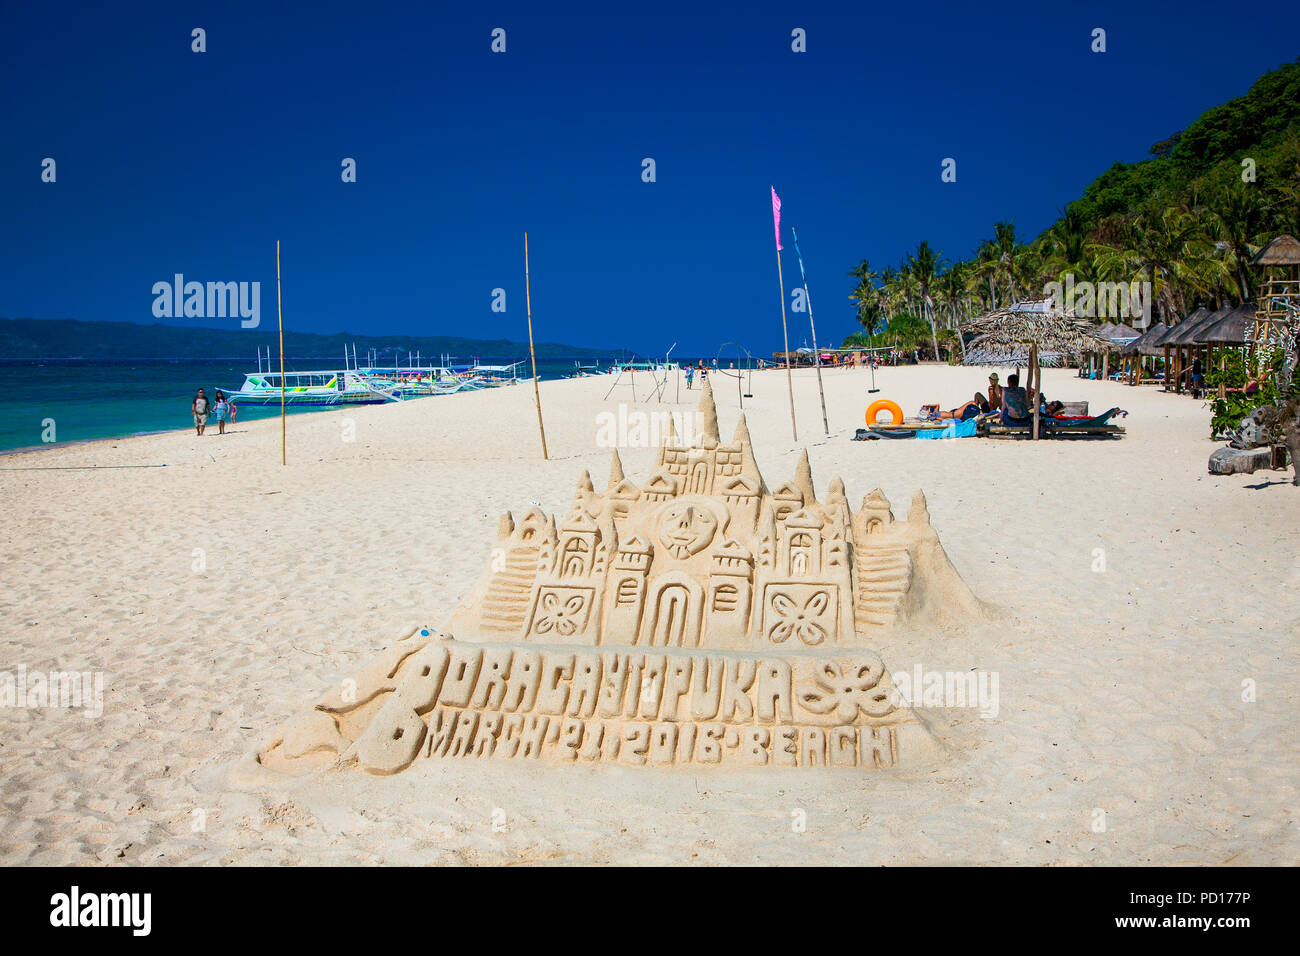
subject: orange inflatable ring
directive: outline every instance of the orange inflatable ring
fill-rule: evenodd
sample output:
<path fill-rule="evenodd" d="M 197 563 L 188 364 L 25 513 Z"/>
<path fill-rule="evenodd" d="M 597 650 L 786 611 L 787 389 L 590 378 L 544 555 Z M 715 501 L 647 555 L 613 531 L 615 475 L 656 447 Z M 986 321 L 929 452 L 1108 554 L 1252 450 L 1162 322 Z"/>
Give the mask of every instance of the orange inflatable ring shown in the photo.
<path fill-rule="evenodd" d="M 877 400 L 868 407 L 866 413 L 866 422 L 869 427 L 878 424 L 877 416 L 880 411 L 888 411 L 892 418 L 892 425 L 901 425 L 905 419 L 902 409 L 897 403 L 887 400 Z"/>

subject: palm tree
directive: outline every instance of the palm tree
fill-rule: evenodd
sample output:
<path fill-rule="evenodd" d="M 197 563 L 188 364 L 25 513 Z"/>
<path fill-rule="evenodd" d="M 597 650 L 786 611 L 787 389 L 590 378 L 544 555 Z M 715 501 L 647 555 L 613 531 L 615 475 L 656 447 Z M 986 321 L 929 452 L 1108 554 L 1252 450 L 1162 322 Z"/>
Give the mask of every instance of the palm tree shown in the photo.
<path fill-rule="evenodd" d="M 929 320 L 933 350 L 937 361 L 939 357 L 939 351 L 933 304 L 930 295 L 930 289 L 933 284 L 938 270 L 941 266 L 939 255 L 931 247 L 928 241 L 924 240 L 918 244 L 916 252 L 908 257 L 908 265 L 919 287 L 919 295 L 924 317 Z"/>
<path fill-rule="evenodd" d="M 1010 295 L 1010 302 L 1015 303 L 1017 294 L 1014 278 L 1014 259 L 1017 252 L 1017 242 L 1014 224 L 1006 222 L 995 222 L 994 227 L 994 234 L 993 245 L 997 260 L 997 268 L 1006 280 L 1006 287 Z"/>
<path fill-rule="evenodd" d="M 956 336 L 965 359 L 966 350 L 964 339 L 961 335 L 958 311 L 963 298 L 966 294 L 967 274 L 970 270 L 969 265 L 959 258 L 948 270 L 937 278 L 936 288 L 940 295 L 947 313 L 950 328 L 956 332 Z"/>
<path fill-rule="evenodd" d="M 1235 272 L 1242 300 L 1249 300 L 1251 296 L 1248 263 L 1267 237 L 1266 212 L 1256 190 L 1237 180 L 1233 185 L 1210 196 L 1207 205 L 1211 216 L 1210 237 L 1226 244 L 1234 260 Z"/>
<path fill-rule="evenodd" d="M 858 265 L 848 272 L 848 276 L 857 280 L 857 285 L 849 294 L 849 299 L 856 304 L 858 320 L 868 334 L 875 334 L 880 312 L 880 292 L 875 284 L 878 277 L 870 267 L 869 262 L 864 259 Z"/>
<path fill-rule="evenodd" d="M 1187 290 L 1202 287 L 1201 275 L 1214 271 L 1213 245 L 1204 239 L 1196 217 L 1184 209 L 1169 207 L 1162 211 L 1146 210 L 1123 222 L 1119 244 L 1095 244 L 1097 272 L 1107 279 L 1123 281 L 1137 273 L 1146 273 L 1163 321 L 1169 321 L 1174 314 L 1185 313 Z"/>

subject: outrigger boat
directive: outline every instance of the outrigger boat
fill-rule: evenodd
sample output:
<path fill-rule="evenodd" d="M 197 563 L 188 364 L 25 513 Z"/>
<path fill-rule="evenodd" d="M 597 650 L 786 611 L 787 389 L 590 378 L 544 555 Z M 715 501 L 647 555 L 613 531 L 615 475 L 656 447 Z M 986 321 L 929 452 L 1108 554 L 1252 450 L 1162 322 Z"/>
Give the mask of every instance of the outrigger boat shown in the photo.
<path fill-rule="evenodd" d="M 606 370 L 601 369 L 598 364 L 584 366 L 575 361 L 573 371 L 565 373 L 564 378 L 571 378 L 594 377 L 607 374 Z"/>
<path fill-rule="evenodd" d="M 356 371 L 371 382 L 383 389 L 392 391 L 406 398 L 422 397 L 455 393 L 464 387 L 464 382 L 451 370 L 445 367 L 395 366 L 371 366 L 361 368 Z"/>
<path fill-rule="evenodd" d="M 276 405 L 281 401 L 281 378 L 284 386 L 283 394 L 286 405 L 298 407 L 320 407 L 347 404 L 379 404 L 401 400 L 404 396 L 394 383 L 364 375 L 358 371 L 304 371 L 300 372 L 260 372 L 247 374 L 243 384 L 239 389 L 226 391 L 228 399 L 235 404 L 260 405 Z"/>
<path fill-rule="evenodd" d="M 517 384 L 519 380 L 519 369 L 525 363 L 521 361 L 503 365 L 488 365 L 476 364 L 467 369 L 467 386 L 471 388 L 489 388 Z"/>

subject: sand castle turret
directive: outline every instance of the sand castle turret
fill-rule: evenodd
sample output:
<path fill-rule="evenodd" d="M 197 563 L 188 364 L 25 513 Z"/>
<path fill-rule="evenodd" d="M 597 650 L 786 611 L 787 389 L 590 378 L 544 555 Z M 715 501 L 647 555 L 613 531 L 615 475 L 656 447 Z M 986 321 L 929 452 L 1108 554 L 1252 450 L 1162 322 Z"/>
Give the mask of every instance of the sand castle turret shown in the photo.
<path fill-rule="evenodd" d="M 984 611 L 949 561 L 933 528 L 924 495 L 917 490 L 905 522 L 896 521 L 884 493 L 876 488 L 854 512 L 837 477 L 818 501 L 807 451 L 800 454 L 792 479 L 769 491 L 757 466 L 743 414 L 729 443 L 721 441 L 712 390 L 706 386 L 699 402 L 697 438 L 683 445 L 671 429 L 651 475 L 641 485 L 625 477 L 618 453 L 612 455 L 609 484 L 599 493 L 584 470 L 571 509 L 561 520 L 532 508 L 521 520 L 503 515 L 488 570 L 445 628 L 455 640 L 437 639 L 426 630 L 411 639 L 410 662 L 373 670 L 368 700 L 388 696 L 382 705 L 342 707 L 323 701 L 262 755 L 271 763 L 293 761 L 286 740 L 301 757 L 314 749 L 352 756 L 371 772 L 393 772 L 424 756 L 487 755 L 508 742 L 508 751 L 595 760 L 626 754 L 631 762 L 709 762 L 733 747 L 737 759 L 747 746 L 775 764 L 796 753 L 796 762 L 891 766 L 911 712 L 890 702 L 884 665 L 866 647 L 906 625 L 952 623 Z M 795 735 L 789 749 L 775 740 L 783 732 Z"/>

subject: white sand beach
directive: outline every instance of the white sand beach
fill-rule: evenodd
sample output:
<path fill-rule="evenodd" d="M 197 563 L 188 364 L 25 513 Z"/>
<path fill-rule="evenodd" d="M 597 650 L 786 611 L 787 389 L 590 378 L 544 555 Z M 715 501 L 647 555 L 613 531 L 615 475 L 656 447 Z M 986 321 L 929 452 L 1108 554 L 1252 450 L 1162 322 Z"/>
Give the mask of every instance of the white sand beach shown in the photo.
<path fill-rule="evenodd" d="M 850 441 L 872 397 L 895 399 L 910 413 L 931 400 L 950 408 L 983 387 L 987 370 L 925 366 L 880 370 L 876 397 L 867 370 L 824 371 L 831 435 L 823 433 L 814 371 L 794 373 L 799 442 L 792 440 L 784 371 L 755 372 L 745 410 L 759 468 L 784 481 L 807 446 L 819 495 L 839 475 L 853 504 L 879 486 L 901 516 L 919 488 L 952 562 L 978 597 L 1002 609 L 1001 621 L 964 628 L 886 631 L 877 647 L 890 669 L 997 672 L 1001 699 L 996 717 L 957 707 L 922 713 L 949 752 L 940 765 L 877 771 L 647 769 L 492 761 L 428 761 L 394 778 L 346 769 L 272 781 L 246 773 L 248 756 L 290 716 L 414 626 L 441 625 L 482 573 L 502 511 L 566 511 L 583 468 L 604 488 L 611 450 L 598 446 L 598 412 L 693 410 L 699 392 L 668 386 L 665 402 L 647 401 L 648 376 L 611 388 L 611 377 L 541 383 L 550 460 L 542 462 L 531 385 L 290 417 L 287 468 L 280 465 L 280 421 L 238 422 L 226 437 L 185 431 L 0 456 L 0 672 L 99 671 L 105 675 L 102 716 L 65 709 L 0 708 L 0 862 L 7 864 L 927 864 L 1293 864 L 1298 862 L 1296 689 L 1300 686 L 1300 491 L 1285 472 L 1208 476 L 1208 412 L 1198 400 L 1044 370 L 1047 396 L 1127 409 L 1126 438 L 1109 441 Z M 739 405 L 735 379 L 714 377 L 722 433 L 734 429 Z M 648 478 L 655 448 L 619 448 L 629 478 Z"/>

